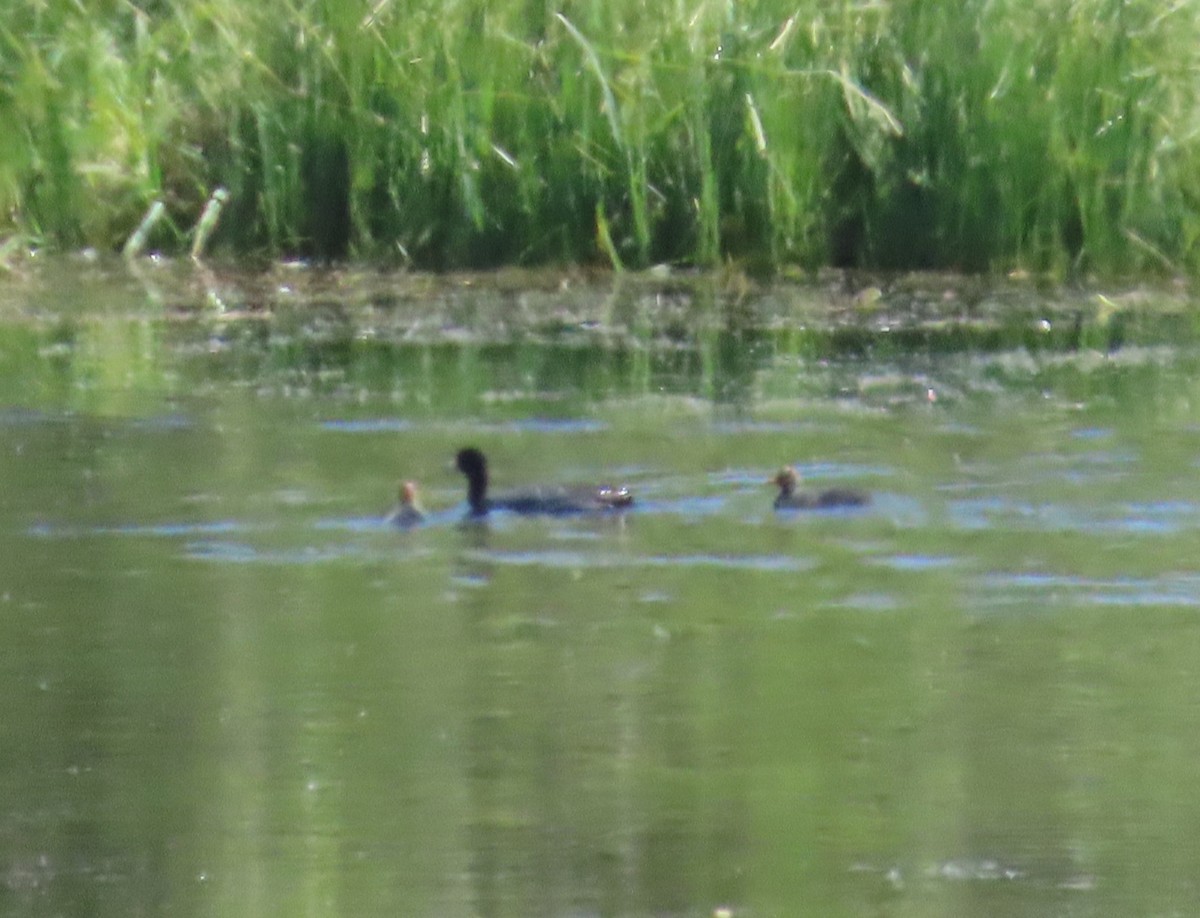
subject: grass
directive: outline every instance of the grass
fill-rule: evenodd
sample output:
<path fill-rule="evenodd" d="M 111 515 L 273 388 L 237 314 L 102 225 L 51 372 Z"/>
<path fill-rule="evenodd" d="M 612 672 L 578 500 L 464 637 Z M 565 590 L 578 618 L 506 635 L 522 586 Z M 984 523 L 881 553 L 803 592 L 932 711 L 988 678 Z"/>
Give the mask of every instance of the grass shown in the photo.
<path fill-rule="evenodd" d="M 287 0 L 283 3 L 47 0 L 13 7 L 0 26 L 0 234 L 36 247 L 120 249 L 141 225 L 138 246 L 187 253 L 206 207 L 220 188 L 229 193 L 206 248 L 227 253 L 394 261 L 431 269 L 568 262 L 715 264 L 728 258 L 765 272 L 792 265 L 1108 274 L 1195 274 L 1200 266 L 1200 6 L 1147 0 L 836 0 L 547 3 L 543 0 Z M 165 218 L 142 223 L 158 202 Z"/>

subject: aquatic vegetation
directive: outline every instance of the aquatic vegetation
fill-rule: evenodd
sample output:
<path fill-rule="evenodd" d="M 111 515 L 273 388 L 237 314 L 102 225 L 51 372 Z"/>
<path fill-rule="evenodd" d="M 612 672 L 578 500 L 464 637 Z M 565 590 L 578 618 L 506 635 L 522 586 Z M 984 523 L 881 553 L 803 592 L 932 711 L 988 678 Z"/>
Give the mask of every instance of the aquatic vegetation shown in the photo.
<path fill-rule="evenodd" d="M 0 139 L 0 231 L 34 246 L 362 258 L 436 269 L 577 261 L 636 267 L 664 261 L 708 265 L 732 258 L 753 273 L 788 265 L 1122 273 L 1189 273 L 1200 267 L 1200 7 L 1093 0 L 1066 2 L 868 3 L 644 4 L 429 3 L 419 0 L 155 3 L 82 5 L 57 2 L 18 5 L 0 28 L 0 112 L 9 128 Z"/>

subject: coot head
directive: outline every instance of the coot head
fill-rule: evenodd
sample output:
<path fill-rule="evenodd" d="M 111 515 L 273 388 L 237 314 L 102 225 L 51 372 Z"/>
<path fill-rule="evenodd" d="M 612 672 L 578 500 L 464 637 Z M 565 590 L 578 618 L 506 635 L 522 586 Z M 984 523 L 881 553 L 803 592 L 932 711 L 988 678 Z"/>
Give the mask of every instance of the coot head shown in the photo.
<path fill-rule="evenodd" d="M 800 479 L 798 472 L 792 466 L 784 466 L 778 472 L 770 481 L 769 483 L 776 485 L 780 490 L 781 496 L 789 496 L 795 491 Z"/>
<path fill-rule="evenodd" d="M 469 477 L 473 475 L 486 474 L 487 468 L 486 459 L 481 451 L 473 447 L 467 447 L 459 450 L 456 456 L 456 466 L 458 470 Z"/>
<path fill-rule="evenodd" d="M 486 494 L 488 482 L 486 459 L 481 451 L 473 447 L 467 447 L 459 450 L 456 456 L 456 468 L 466 476 L 468 483 L 468 501 L 473 514 L 483 514 L 488 511 Z"/>

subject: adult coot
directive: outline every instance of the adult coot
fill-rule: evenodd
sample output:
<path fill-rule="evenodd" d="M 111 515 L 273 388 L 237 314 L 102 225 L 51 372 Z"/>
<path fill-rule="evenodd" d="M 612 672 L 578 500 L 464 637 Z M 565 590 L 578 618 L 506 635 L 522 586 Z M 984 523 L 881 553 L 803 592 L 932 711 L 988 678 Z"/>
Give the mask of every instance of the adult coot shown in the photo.
<path fill-rule="evenodd" d="M 575 487 L 547 486 L 489 496 L 487 461 L 482 452 L 474 447 L 466 447 L 456 454 L 456 467 L 465 475 L 468 485 L 468 502 L 472 516 L 482 516 L 493 510 L 501 510 L 528 515 L 557 515 L 606 513 L 628 507 L 633 503 L 633 496 L 626 487 L 595 486 L 579 486 Z"/>
<path fill-rule="evenodd" d="M 834 488 L 822 491 L 796 491 L 800 476 L 793 467 L 785 466 L 768 482 L 780 488 L 773 505 L 776 510 L 825 509 L 862 506 L 869 503 L 871 497 L 862 490 L 850 488 Z"/>

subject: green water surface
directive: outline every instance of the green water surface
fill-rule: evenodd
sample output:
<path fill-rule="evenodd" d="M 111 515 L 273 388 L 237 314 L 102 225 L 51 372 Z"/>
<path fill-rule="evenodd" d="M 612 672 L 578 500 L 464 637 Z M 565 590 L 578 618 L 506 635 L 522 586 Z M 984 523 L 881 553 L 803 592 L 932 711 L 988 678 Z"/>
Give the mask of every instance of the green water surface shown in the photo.
<path fill-rule="evenodd" d="M 1013 322 L 976 326 L 974 313 L 910 322 L 918 304 L 813 318 L 820 291 L 747 308 L 740 295 L 608 290 L 580 303 L 555 290 L 367 294 L 326 277 L 318 294 L 290 307 L 286 282 L 206 277 L 164 294 L 153 280 L 81 268 L 7 285 L 0 304 L 0 913 L 13 915 L 352 916 L 971 916 L 1192 914 L 1200 902 L 1200 501 L 1200 355 L 1187 313 L 1042 318 L 1032 291 Z M 463 488 L 450 460 L 468 442 L 487 450 L 498 485 L 607 479 L 633 487 L 639 503 L 622 519 L 518 519 L 462 526 Z M 782 463 L 795 463 L 813 487 L 851 484 L 873 492 L 868 509 L 780 517 L 765 481 Z M 411 532 L 381 525 L 401 477 L 420 481 L 429 521 Z"/>

